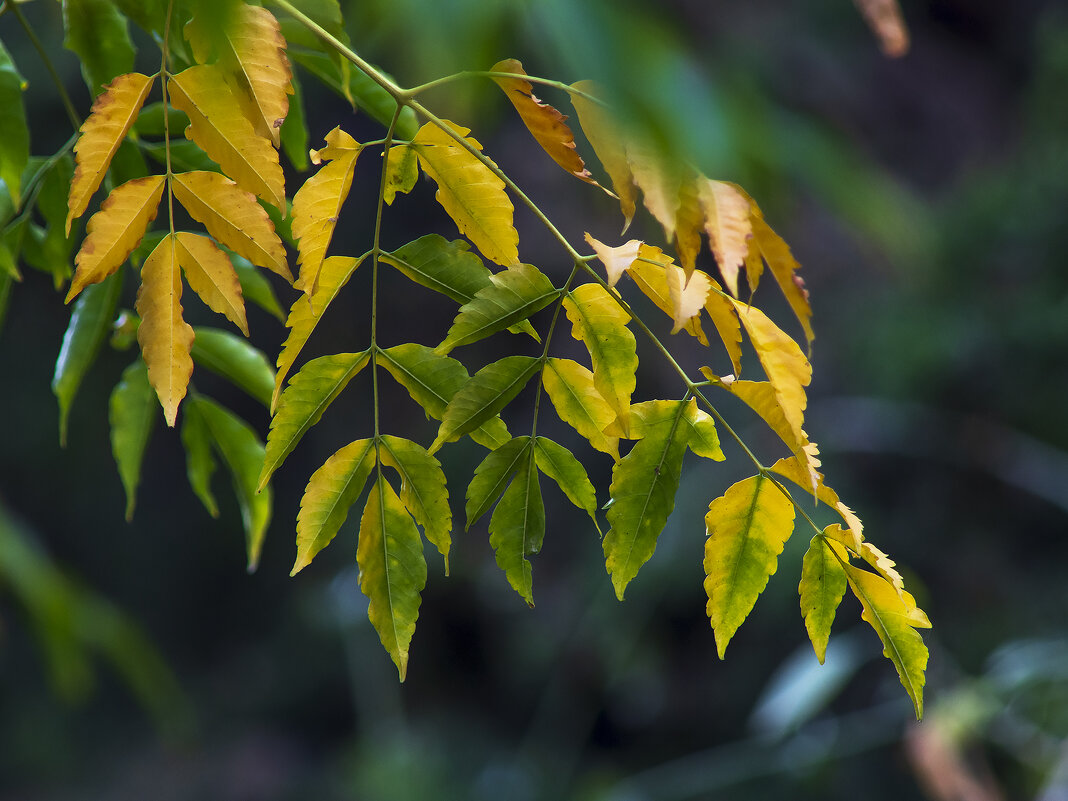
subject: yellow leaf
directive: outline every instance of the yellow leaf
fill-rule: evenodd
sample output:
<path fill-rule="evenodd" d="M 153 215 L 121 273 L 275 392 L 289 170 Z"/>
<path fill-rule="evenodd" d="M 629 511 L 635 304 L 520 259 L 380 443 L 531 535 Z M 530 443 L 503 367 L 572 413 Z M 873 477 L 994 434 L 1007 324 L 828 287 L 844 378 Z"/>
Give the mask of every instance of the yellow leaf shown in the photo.
<path fill-rule="evenodd" d="M 181 302 L 182 286 L 177 255 L 177 238 L 167 234 L 145 261 L 141 271 L 142 282 L 138 292 L 135 307 L 141 319 L 136 335 L 148 370 L 149 382 L 154 388 L 162 406 L 168 426 L 174 425 L 178 407 L 186 392 L 193 368 L 193 362 L 190 353 L 194 338 L 193 328 L 183 320 Z"/>
<path fill-rule="evenodd" d="M 464 235 L 489 259 L 503 266 L 518 265 L 518 234 L 513 225 L 513 206 L 506 193 L 504 182 L 474 155 L 456 142 L 452 136 L 433 123 L 426 123 L 417 133 L 412 143 L 423 169 L 438 185 L 436 198 Z M 466 136 L 470 131 L 445 120 L 446 125 L 476 151 L 481 151 L 481 145 L 475 140 Z"/>
<path fill-rule="evenodd" d="M 712 279 L 712 290 L 708 294 L 705 304 L 705 309 L 709 314 L 731 360 L 735 375 L 740 375 L 742 370 L 741 359 L 742 354 L 741 347 L 742 338 L 741 331 L 741 324 L 731 299 L 725 296 L 719 284 Z"/>
<path fill-rule="evenodd" d="M 571 101 L 577 113 L 580 124 L 590 144 L 611 180 L 615 194 L 618 196 L 625 221 L 623 232 L 629 227 L 636 211 L 637 193 L 630 166 L 627 160 L 623 140 L 619 134 L 621 127 L 603 104 L 590 98 L 598 96 L 597 87 L 590 81 L 581 81 L 571 85 Z"/>
<path fill-rule="evenodd" d="M 225 51 L 220 54 L 219 66 L 235 97 L 246 110 L 246 116 L 260 135 L 270 138 L 275 148 L 279 146 L 280 128 L 288 112 L 292 73 L 285 52 L 286 44 L 277 21 L 267 9 L 241 3 L 236 7 L 234 16 L 223 36 L 209 36 L 209 32 L 202 30 L 204 21 L 196 17 L 186 26 L 185 32 L 192 45 L 197 61 L 202 64 L 208 60 L 211 41 L 225 43 Z"/>
<path fill-rule="evenodd" d="M 711 180 L 701 176 L 698 180 L 698 192 L 704 216 L 705 229 L 709 237 L 710 247 L 715 257 L 726 285 L 733 296 L 738 297 L 738 271 L 746 259 L 749 249 L 748 240 L 752 233 L 749 204 L 746 198 L 731 184 Z"/>
<path fill-rule="evenodd" d="M 909 35 L 897 0 L 854 0 L 869 26 L 875 34 L 885 55 L 892 58 L 900 57 L 906 54 L 909 48 Z"/>
<path fill-rule="evenodd" d="M 618 462 L 619 457 L 618 438 L 603 433 L 616 420 L 616 413 L 600 394 L 594 383 L 593 373 L 582 365 L 569 359 L 549 358 L 542 376 L 543 385 L 561 419 L 574 427 L 577 432 L 588 440 L 593 448 L 610 455 Z"/>
<path fill-rule="evenodd" d="M 599 186 L 586 168 L 583 160 L 577 152 L 573 133 L 564 121 L 568 118 L 554 107 L 544 103 L 534 96 L 531 83 L 520 78 L 493 78 L 516 109 L 527 128 L 541 146 L 556 163 L 569 173 L 588 183 Z M 526 75 L 521 63 L 515 59 L 505 59 L 491 67 L 491 72 L 503 72 Z"/>
<path fill-rule="evenodd" d="M 639 258 L 631 264 L 628 273 L 642 292 L 668 315 L 674 317 L 673 305 L 668 283 L 668 268 L 674 266 L 673 259 L 654 246 L 641 244 L 639 248 Z M 709 342 L 703 330 L 699 316 L 693 316 L 685 323 L 684 330 L 703 344 L 707 346 Z"/>
<path fill-rule="evenodd" d="M 99 186 L 115 153 L 132 126 L 151 88 L 154 78 L 138 73 L 117 76 L 94 101 L 90 115 L 81 127 L 79 139 L 74 148 L 76 167 L 70 186 L 66 232 L 69 237 L 73 219 L 81 216 L 85 211 L 93 194 Z"/>
<path fill-rule="evenodd" d="M 631 240 L 623 245 L 615 247 L 610 247 L 602 243 L 593 237 L 587 232 L 584 237 L 594 250 L 598 258 L 605 265 L 608 284 L 614 287 L 622 275 L 638 257 L 639 249 L 643 244 L 638 240 Z"/>
<path fill-rule="evenodd" d="M 685 271 L 674 264 L 666 267 L 666 275 L 674 322 L 672 334 L 677 333 L 692 319 L 699 316 L 704 305 L 711 286 L 710 279 L 704 272 L 694 271 L 688 280 Z"/>
<path fill-rule="evenodd" d="M 249 335 L 240 283 L 229 257 L 218 248 L 210 238 L 189 232 L 175 233 L 177 258 L 190 286 L 211 310 L 223 315 L 237 326 L 245 336 Z"/>
<path fill-rule="evenodd" d="M 800 267 L 784 240 L 775 233 L 763 219 L 754 215 L 752 221 L 754 239 L 758 248 L 803 328 L 807 340 L 810 346 L 814 338 L 810 320 L 812 315 L 808 294 L 803 280 L 797 273 Z"/>
<path fill-rule="evenodd" d="M 810 383 L 812 370 L 810 364 L 794 340 L 781 331 L 765 314 L 755 307 L 732 300 L 739 317 L 747 332 L 769 381 L 774 388 L 777 401 L 795 438 L 800 441 L 808 441 L 802 428 L 804 413 L 807 403 L 804 387 Z"/>
<path fill-rule="evenodd" d="M 816 471 L 816 496 L 819 500 L 838 511 L 849 529 L 849 538 L 840 540 L 855 553 L 860 554 L 863 549 L 863 524 L 853 511 L 840 500 L 836 492 L 824 483 L 822 474 Z M 797 458 L 782 458 L 771 467 L 771 470 L 787 478 L 803 488 L 810 489 L 812 465 L 802 465 Z M 817 468 L 819 462 L 815 461 Z"/>
<path fill-rule="evenodd" d="M 337 126 L 326 137 L 327 146 L 312 153 L 312 161 L 316 164 L 327 163 L 299 189 L 294 197 L 292 212 L 292 234 L 298 241 L 299 278 L 295 286 L 310 295 L 316 291 L 319 274 L 343 204 L 350 190 L 356 161 L 363 147 Z"/>
<path fill-rule="evenodd" d="M 102 281 L 118 269 L 140 242 L 149 223 L 155 219 L 164 186 L 164 176 L 158 175 L 131 180 L 115 188 L 103 202 L 99 211 L 91 217 L 87 225 L 85 238 L 75 259 L 76 271 L 65 302 L 69 303 L 85 286 Z"/>
<path fill-rule="evenodd" d="M 663 227 L 666 239 L 669 243 L 675 239 L 676 229 L 676 219 L 683 180 L 683 173 L 677 163 L 667 158 L 648 142 L 629 141 L 626 148 L 627 157 L 636 185 L 643 191 L 643 203 L 652 215 Z"/>
<path fill-rule="evenodd" d="M 240 186 L 267 201 L 284 213 L 286 209 L 285 202 L 284 179 L 277 153 L 270 140 L 257 135 L 217 68 L 212 65 L 202 65 L 189 68 L 171 78 L 168 84 L 173 105 L 186 113 L 191 121 L 185 133 Z"/>
<path fill-rule="evenodd" d="M 254 196 L 226 177 L 218 173 L 205 171 L 194 171 L 173 175 L 171 186 L 175 196 L 190 215 L 206 227 L 216 240 L 256 265 L 268 269 L 289 281 L 293 280 L 287 265 L 285 249 L 266 211 L 256 201 Z"/>
<path fill-rule="evenodd" d="M 702 242 L 702 227 L 705 221 L 703 210 L 700 204 L 697 181 L 704 177 L 693 174 L 693 170 L 688 170 L 688 176 L 680 182 L 675 218 L 676 238 L 676 250 L 681 264 L 687 276 L 691 275 L 695 269 L 697 256 L 700 251 Z"/>

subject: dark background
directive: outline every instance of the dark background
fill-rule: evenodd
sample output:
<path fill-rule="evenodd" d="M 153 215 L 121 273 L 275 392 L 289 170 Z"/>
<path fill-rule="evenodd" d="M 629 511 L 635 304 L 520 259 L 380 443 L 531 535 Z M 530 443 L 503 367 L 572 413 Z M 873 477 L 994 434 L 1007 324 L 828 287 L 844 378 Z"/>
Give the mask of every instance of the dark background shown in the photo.
<path fill-rule="evenodd" d="M 60 451 L 50 379 L 69 312 L 47 276 L 31 271 L 14 290 L 0 338 L 0 504 L 7 540 L 30 544 L 27 587 L 0 584 L 0 800 L 91 799 L 816 799 L 1064 799 L 1068 793 L 1068 516 L 1067 340 L 1068 336 L 1068 8 L 1053 1 L 904 0 L 913 48 L 899 61 L 885 58 L 853 6 L 844 0 L 638 3 L 393 0 L 347 10 L 353 46 L 409 85 L 516 56 L 531 73 L 566 81 L 596 77 L 673 149 L 752 193 L 804 266 L 817 334 L 807 430 L 821 445 L 827 480 L 864 520 L 868 537 L 896 558 L 931 621 L 926 721 L 918 730 L 894 671 L 851 600 L 841 607 L 826 666 L 816 670 L 797 609 L 796 582 L 807 537 L 796 534 L 755 610 L 719 662 L 704 611 L 701 559 L 706 504 L 748 469 L 736 450 L 723 465 L 687 460 L 675 514 L 623 604 L 614 600 L 595 531 L 546 481 L 547 543 L 534 562 L 536 609 L 527 609 L 495 567 L 483 522 L 457 535 L 448 579 L 434 554 L 404 685 L 367 621 L 354 570 L 355 521 L 299 576 L 290 580 L 295 514 L 305 479 L 335 448 L 370 431 L 369 387 L 356 381 L 277 474 L 275 515 L 258 573 L 246 576 L 239 513 L 220 475 L 221 519 L 211 520 L 188 489 L 178 436 L 159 426 L 149 447 L 136 516 L 129 525 L 108 442 L 107 395 L 133 353 L 105 349 L 73 407 L 68 448 Z M 611 201 L 564 175 L 536 147 L 493 85 L 471 80 L 426 96 L 430 107 L 465 126 L 571 237 L 617 242 L 619 216 Z M 0 33 L 27 78 L 34 154 L 51 154 L 71 133 L 39 61 L 7 14 Z M 439 342 L 455 309 L 386 275 L 382 341 Z M 357 349 L 366 341 L 369 272 L 358 273 L 312 345 L 318 354 Z M 383 245 L 390 249 L 428 231 L 456 236 L 425 181 L 387 213 Z M 378 169 L 365 153 L 333 252 L 359 254 L 369 247 Z M 303 76 L 312 147 L 337 123 L 357 137 L 378 138 L 382 130 Z M 58 4 L 25 4 L 83 114 L 90 102 L 73 55 L 62 49 Z M 559 282 L 569 269 L 557 246 L 520 211 L 521 255 Z M 425 442 L 435 429 L 400 395 L 385 404 L 387 429 Z M 462 489 L 482 449 L 456 444 L 443 452 L 459 526 Z M 267 413 L 236 390 L 197 372 L 196 383 L 266 432 Z M 644 351 L 636 400 L 681 394 L 670 373 Z M 249 315 L 254 339 L 273 359 L 285 331 L 258 311 Z M 611 463 L 554 430 L 587 463 L 603 503 Z M 723 412 L 772 459 L 759 425 L 733 406 Z M 507 338 L 470 351 L 476 367 L 514 345 Z M 660 243 L 662 234 L 643 211 L 629 235 Z M 679 337 L 671 341 L 694 366 L 708 359 Z M 784 305 L 765 292 L 773 319 L 790 320 Z M 145 41 L 141 56 L 151 65 L 158 53 Z M 564 109 L 566 98 L 538 93 Z"/>

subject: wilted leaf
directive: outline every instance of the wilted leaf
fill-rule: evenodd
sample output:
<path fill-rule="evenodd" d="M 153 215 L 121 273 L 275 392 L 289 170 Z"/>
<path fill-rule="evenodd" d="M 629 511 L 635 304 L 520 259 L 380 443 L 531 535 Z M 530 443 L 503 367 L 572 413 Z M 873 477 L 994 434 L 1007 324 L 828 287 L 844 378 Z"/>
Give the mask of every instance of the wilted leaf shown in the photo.
<path fill-rule="evenodd" d="M 153 389 L 149 383 L 146 365 L 140 358 L 126 368 L 111 394 L 109 402 L 109 416 L 112 450 L 126 494 L 126 520 L 131 520 L 133 516 L 143 457 L 155 420 L 155 406 Z"/>
<path fill-rule="evenodd" d="M 490 545 L 494 548 L 496 563 L 505 574 L 509 583 L 529 605 L 533 607 L 531 566 L 527 557 L 539 552 L 543 542 L 545 530 L 545 517 L 534 453 L 528 442 L 518 463 L 516 473 L 494 511 L 489 523 Z"/>
<path fill-rule="evenodd" d="M 189 68 L 170 79 L 168 85 L 173 105 L 189 115 L 190 125 L 185 135 L 203 149 L 205 153 L 220 165 L 225 173 L 244 189 L 262 198 L 282 211 L 285 207 L 284 179 L 276 151 L 268 139 L 258 136 L 242 112 L 241 107 L 214 66 L 202 65 Z"/>
<path fill-rule="evenodd" d="M 219 173 L 207 171 L 193 171 L 173 175 L 171 185 L 174 195 L 194 219 L 203 224 L 218 241 L 254 264 L 270 270 L 290 282 L 294 279 L 288 268 L 285 250 L 266 211 L 255 201 L 255 197 L 237 184 Z"/>
<path fill-rule="evenodd" d="M 168 234 L 146 259 L 141 271 L 142 282 L 138 292 L 135 308 L 142 319 L 136 335 L 148 370 L 148 377 L 159 398 L 168 426 L 174 426 L 178 406 L 185 395 L 194 366 L 190 354 L 194 338 L 194 330 L 183 320 L 181 302 L 182 286 L 174 236 Z"/>
<path fill-rule="evenodd" d="M 548 358 L 543 375 L 543 385 L 561 419 L 570 425 L 597 450 L 611 455 L 615 460 L 619 460 L 618 437 L 608 436 L 603 432 L 616 420 L 616 413 L 595 387 L 592 372 L 580 364 L 568 359 Z"/>
<path fill-rule="evenodd" d="M 706 577 L 704 585 L 708 597 L 707 610 L 715 635 L 719 657 L 723 658 L 729 641 L 750 612 L 777 566 L 777 559 L 793 530 L 794 508 L 789 499 L 770 479 L 761 474 L 736 483 L 722 496 L 712 501 L 705 519 L 707 535 L 704 562 Z"/>
<path fill-rule="evenodd" d="M 577 113 L 582 129 L 611 180 L 615 194 L 619 197 L 621 209 L 625 219 L 623 233 L 629 227 L 636 210 L 637 194 L 630 166 L 626 156 L 624 141 L 620 135 L 621 126 L 618 120 L 613 119 L 607 108 L 599 102 L 590 98 L 598 95 L 597 87 L 592 81 L 582 81 L 572 84 L 571 101 Z"/>
<path fill-rule="evenodd" d="M 423 169 L 439 186 L 435 197 L 456 224 L 461 233 L 468 237 L 486 258 L 504 266 L 518 265 L 518 235 L 513 225 L 513 207 L 505 191 L 504 182 L 474 155 L 434 123 L 426 123 L 411 142 Z M 481 151 L 481 144 L 467 136 L 470 130 L 446 121 L 446 125 L 475 151 Z"/>
<path fill-rule="evenodd" d="M 710 247 L 720 268 L 725 284 L 733 296 L 738 297 L 738 271 L 744 263 L 749 249 L 749 238 L 753 234 L 748 200 L 732 184 L 708 179 L 702 176 L 697 181 L 698 193 L 705 220 L 704 225 L 709 238 Z"/>
<path fill-rule="evenodd" d="M 799 584 L 800 606 L 808 634 L 819 662 L 823 665 L 831 628 L 837 608 L 845 593 L 847 586 L 844 570 L 832 550 L 841 547 L 816 534 L 811 540 L 803 561 L 801 579 Z M 847 561 L 845 554 L 840 552 L 841 561 Z"/>
<path fill-rule="evenodd" d="M 640 248 L 643 243 L 639 240 L 631 240 L 621 246 L 611 247 L 605 245 L 586 232 L 585 240 L 591 245 L 600 261 L 605 265 L 608 285 L 614 287 L 623 273 L 627 271 L 638 257 Z"/>
<path fill-rule="evenodd" d="M 63 5 L 63 17 L 65 33 L 64 47 L 76 54 L 80 62 L 82 73 L 91 94 L 96 95 L 102 86 L 120 74 L 129 72 L 134 66 L 135 49 L 129 36 L 126 19 L 110 0 L 64 0 Z"/>
<path fill-rule="evenodd" d="M 329 162 L 302 185 L 294 197 L 292 212 L 292 232 L 298 243 L 299 278 L 295 286 L 310 295 L 316 291 L 320 271 L 342 207 L 350 190 L 356 161 L 363 147 L 338 126 L 326 136 L 327 146 L 313 154 L 312 161 L 316 164 Z"/>
<path fill-rule="evenodd" d="M 116 271 L 140 242 L 149 223 L 155 219 L 164 186 L 164 176 L 149 176 L 129 181 L 115 188 L 104 201 L 99 211 L 91 217 L 86 229 L 86 236 L 76 257 L 76 272 L 65 302 L 69 303 L 87 285 L 100 282 Z"/>
<path fill-rule="evenodd" d="M 76 170 L 70 186 L 66 224 L 66 233 L 70 233 L 72 221 L 84 213 L 93 194 L 100 185 L 115 154 L 134 122 L 151 88 L 154 78 L 136 72 L 116 77 L 94 101 L 90 115 L 81 127 L 79 139 L 75 145 Z"/>
<path fill-rule="evenodd" d="M 357 554 L 361 590 L 369 599 L 368 617 L 378 633 L 381 641 L 397 666 L 401 682 L 405 679 L 410 641 L 414 633 L 420 602 L 420 593 L 425 586 L 427 571 L 420 538 L 414 522 L 389 483 L 380 476 L 369 493 L 361 521 Z"/>
<path fill-rule="evenodd" d="M 302 498 L 297 519 L 297 556 L 290 575 L 294 575 L 312 562 L 316 554 L 329 544 L 345 521 L 350 507 L 356 501 L 376 463 L 376 452 L 373 439 L 363 439 L 351 443 L 340 449 L 315 471 L 309 480 Z"/>
<path fill-rule="evenodd" d="M 237 326 L 246 337 L 249 335 L 240 283 L 229 257 L 218 248 L 210 238 L 189 232 L 179 232 L 175 234 L 177 257 L 189 285 L 212 311 L 223 315 Z"/>
<path fill-rule="evenodd" d="M 191 354 L 195 362 L 225 378 L 265 405 L 269 405 L 274 382 L 274 371 L 263 353 L 244 338 L 230 332 L 214 328 L 196 327 L 195 338 Z"/>
<path fill-rule="evenodd" d="M 690 429 L 683 420 L 688 403 L 681 401 L 651 401 L 643 405 L 641 420 L 643 437 L 613 468 L 610 490 L 611 502 L 606 515 L 611 528 L 602 541 L 607 566 L 618 599 L 622 600 L 626 586 L 636 575 L 641 566 L 653 555 L 657 540 L 673 510 Z"/>

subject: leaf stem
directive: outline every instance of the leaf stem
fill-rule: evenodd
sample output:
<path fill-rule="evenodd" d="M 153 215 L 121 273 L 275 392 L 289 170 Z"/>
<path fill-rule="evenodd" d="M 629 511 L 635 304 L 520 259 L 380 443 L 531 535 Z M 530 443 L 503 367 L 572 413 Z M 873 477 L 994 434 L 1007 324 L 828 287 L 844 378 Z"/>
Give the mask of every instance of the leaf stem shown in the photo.
<path fill-rule="evenodd" d="M 173 0 L 168 0 L 167 14 L 164 26 L 163 38 L 160 45 L 162 54 L 161 60 L 160 81 L 162 95 L 166 177 L 169 225 L 171 236 L 175 234 L 172 182 L 173 174 L 172 170 L 169 113 L 168 78 L 169 40 L 170 25 L 173 13 Z"/>
<path fill-rule="evenodd" d="M 18 2 L 7 4 L 8 9 L 13 13 L 25 31 L 29 40 L 37 51 L 45 66 L 56 88 L 68 117 L 75 131 L 80 129 L 82 122 L 66 89 L 46 50 L 21 10 Z"/>
<path fill-rule="evenodd" d="M 431 81 L 406 90 L 410 97 L 446 84 L 465 79 L 476 78 L 490 78 L 519 79 L 530 83 L 543 85 L 563 91 L 603 106 L 607 105 L 602 99 L 557 80 L 543 78 L 523 73 L 515 73 L 502 71 L 466 70 Z"/>
<path fill-rule="evenodd" d="M 531 435 L 531 440 L 535 438 L 539 410 L 543 387 L 544 368 L 548 357 L 548 351 L 559 315 L 563 307 L 563 300 L 567 296 L 571 284 L 578 273 L 579 269 L 583 266 L 582 262 L 577 261 L 573 266 L 571 273 L 559 291 L 559 295 L 555 309 L 546 333 L 541 357 L 542 369 L 538 377 L 538 386 L 535 397 Z"/>

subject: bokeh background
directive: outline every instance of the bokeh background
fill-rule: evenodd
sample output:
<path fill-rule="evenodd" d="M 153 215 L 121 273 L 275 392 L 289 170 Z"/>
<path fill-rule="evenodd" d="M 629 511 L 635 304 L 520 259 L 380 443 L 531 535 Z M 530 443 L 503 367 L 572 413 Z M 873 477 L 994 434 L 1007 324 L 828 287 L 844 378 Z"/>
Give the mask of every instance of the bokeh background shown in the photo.
<path fill-rule="evenodd" d="M 847 0 L 714 2 L 396 0 L 343 4 L 354 47 L 408 85 L 517 56 L 530 72 L 566 81 L 596 77 L 668 147 L 748 189 L 800 259 L 813 300 L 817 336 L 807 429 L 821 445 L 828 481 L 864 519 L 868 536 L 895 557 L 932 622 L 926 720 L 917 727 L 892 667 L 850 601 L 842 606 L 825 667 L 815 665 L 797 608 L 796 582 L 807 537 L 796 535 L 756 609 L 719 662 L 705 614 L 700 557 L 706 504 L 747 469 L 736 451 L 724 465 L 686 463 L 678 503 L 653 559 L 616 603 L 592 526 L 547 485 L 547 544 L 534 563 L 536 608 L 526 609 L 495 567 L 483 522 L 457 535 L 448 579 L 434 558 L 403 686 L 369 624 L 356 581 L 354 520 L 308 570 L 290 580 L 295 516 L 305 477 L 340 445 L 370 430 L 368 388 L 355 383 L 276 475 L 276 511 L 258 573 L 246 575 L 238 509 L 220 482 L 221 518 L 211 520 L 188 489 L 178 436 L 159 427 L 150 444 L 135 517 L 129 525 L 108 442 L 107 395 L 132 354 L 107 348 L 78 396 L 66 449 L 60 450 L 50 380 L 69 312 L 49 277 L 32 271 L 12 290 L 0 339 L 0 800 L 266 799 L 824 799 L 1068 799 L 1068 414 L 1068 7 L 1053 0 L 903 0 L 913 44 L 905 58 L 888 60 Z M 619 209 L 556 169 L 530 139 L 494 86 L 473 80 L 426 97 L 441 114 L 467 126 L 577 243 L 584 232 L 616 242 Z M 36 155 L 53 153 L 72 133 L 39 59 L 7 13 L 0 34 L 31 84 L 27 98 Z M 447 328 L 454 309 L 399 283 L 387 285 L 385 337 L 435 343 Z M 425 181 L 386 216 L 385 245 L 393 248 L 429 230 L 456 236 Z M 317 353 L 353 350 L 366 340 L 367 276 L 358 276 L 319 334 Z M 356 136 L 378 137 L 380 128 L 302 75 L 313 147 L 337 123 Z M 71 53 L 63 51 L 59 3 L 23 4 L 82 114 L 91 103 Z M 334 252 L 360 254 L 369 247 L 376 172 L 365 155 Z M 522 256 L 559 280 L 568 267 L 545 234 L 520 215 Z M 639 377 L 638 399 L 678 396 L 680 390 L 650 352 Z M 267 414 L 227 384 L 198 376 L 198 384 L 266 431 Z M 460 445 L 444 451 L 455 507 L 481 449 Z M 400 398 L 387 406 L 391 430 L 425 440 L 433 428 Z M 253 337 L 273 359 L 284 332 L 276 319 L 251 313 Z M 772 445 L 740 407 L 723 410 L 770 457 Z M 611 464 L 587 450 L 583 455 L 604 500 Z M 632 235 L 659 242 L 660 233 L 642 212 Z M 473 358 L 489 361 L 513 343 L 493 341 Z M 143 39 L 146 70 L 159 57 Z M 773 317 L 790 319 L 768 292 Z M 684 358 L 707 358 L 679 340 Z"/>

